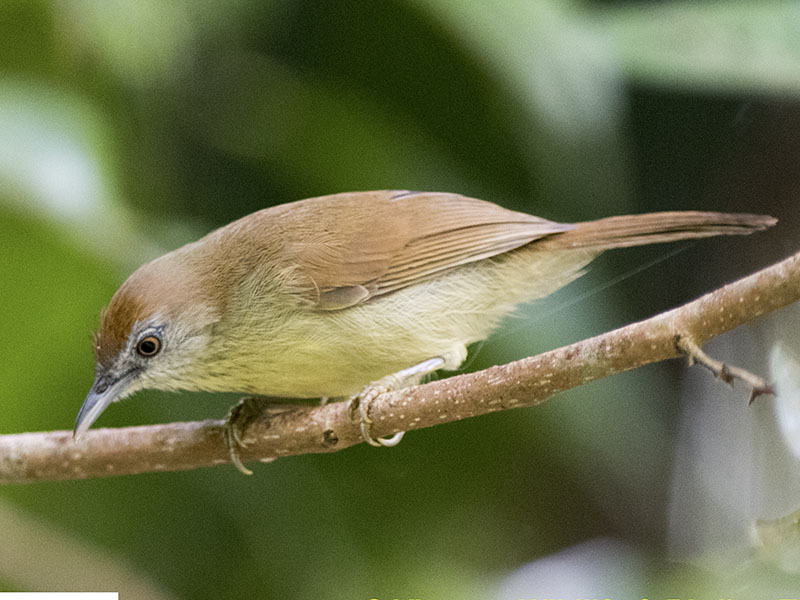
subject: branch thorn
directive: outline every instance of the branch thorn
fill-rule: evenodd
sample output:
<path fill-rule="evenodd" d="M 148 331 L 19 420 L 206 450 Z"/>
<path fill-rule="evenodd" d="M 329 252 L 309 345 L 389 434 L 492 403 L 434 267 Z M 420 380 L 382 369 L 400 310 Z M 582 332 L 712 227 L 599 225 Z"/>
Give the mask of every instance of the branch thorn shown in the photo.
<path fill-rule="evenodd" d="M 689 365 L 699 364 L 711 371 L 714 376 L 733 387 L 736 379 L 741 380 L 752 388 L 749 404 L 752 404 L 755 399 L 762 395 L 775 393 L 774 387 L 758 376 L 746 370 L 714 359 L 704 352 L 700 347 L 689 335 L 675 335 L 675 345 L 678 351 L 687 356 Z"/>

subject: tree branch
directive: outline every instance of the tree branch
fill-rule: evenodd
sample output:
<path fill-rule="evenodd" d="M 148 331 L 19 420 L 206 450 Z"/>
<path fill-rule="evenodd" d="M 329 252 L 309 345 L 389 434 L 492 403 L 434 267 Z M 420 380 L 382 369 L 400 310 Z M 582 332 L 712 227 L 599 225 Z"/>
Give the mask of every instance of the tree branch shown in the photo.
<path fill-rule="evenodd" d="M 380 395 L 369 408 L 373 435 L 386 436 L 401 430 L 413 430 L 506 409 L 537 405 L 557 393 L 612 374 L 686 354 L 695 360 L 713 359 L 695 352 L 703 343 L 762 315 L 800 300 L 800 253 L 675 309 L 637 323 L 539 355 L 480 371 Z M 231 462 L 223 437 L 224 419 L 148 426 L 92 430 L 76 443 L 69 431 L 0 435 L 0 483 L 20 483 L 78 479 L 147 472 L 185 470 Z M 242 460 L 269 462 L 277 457 L 338 451 L 362 442 L 359 425 L 351 419 L 345 402 L 304 408 L 277 413 L 268 411 L 248 424 L 244 438 L 248 445 L 241 452 Z M 727 369 L 712 361 L 725 376 L 740 377 L 743 371 Z M 760 380 L 754 376 L 747 381 L 757 384 Z"/>

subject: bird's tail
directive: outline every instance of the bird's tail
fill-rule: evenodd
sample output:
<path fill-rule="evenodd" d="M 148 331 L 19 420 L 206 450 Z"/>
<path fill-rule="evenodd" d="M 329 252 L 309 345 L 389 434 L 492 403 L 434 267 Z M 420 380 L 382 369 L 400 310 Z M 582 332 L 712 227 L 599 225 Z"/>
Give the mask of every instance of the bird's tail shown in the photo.
<path fill-rule="evenodd" d="M 720 235 L 745 235 L 773 226 L 778 220 L 770 216 L 747 214 L 688 211 L 678 211 L 619 216 L 579 223 L 572 229 L 549 236 L 535 243 L 541 249 L 584 248 L 600 250 L 715 236 Z"/>

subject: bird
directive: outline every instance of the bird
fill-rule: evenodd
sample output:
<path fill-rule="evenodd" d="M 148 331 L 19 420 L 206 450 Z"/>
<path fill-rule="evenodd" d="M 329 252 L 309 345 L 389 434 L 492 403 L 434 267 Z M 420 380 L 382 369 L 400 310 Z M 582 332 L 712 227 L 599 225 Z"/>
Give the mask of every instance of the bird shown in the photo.
<path fill-rule="evenodd" d="M 124 281 L 101 314 L 99 331 L 94 335 L 95 379 L 76 419 L 74 436 L 80 438 L 110 404 L 141 390 L 233 392 L 251 396 L 292 399 L 349 398 L 358 407 L 363 438 L 373 444 L 391 445 L 392 439 L 371 438 L 367 405 L 381 389 L 418 383 L 424 375 L 438 369 L 455 370 L 465 361 L 468 345 L 486 339 L 503 319 L 523 303 L 547 296 L 580 276 L 589 262 L 607 249 L 729 234 L 747 234 L 773 226 L 777 219 L 763 215 L 684 211 L 617 216 L 579 223 L 560 223 L 455 193 L 382 190 L 333 194 L 286 203 L 256 211 L 139 267 Z"/>

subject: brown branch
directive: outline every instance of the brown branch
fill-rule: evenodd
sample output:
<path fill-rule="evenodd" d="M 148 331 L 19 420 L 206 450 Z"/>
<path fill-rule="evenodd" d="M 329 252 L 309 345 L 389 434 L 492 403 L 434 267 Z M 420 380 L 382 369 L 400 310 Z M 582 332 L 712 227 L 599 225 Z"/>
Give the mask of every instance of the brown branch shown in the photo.
<path fill-rule="evenodd" d="M 370 408 L 373 435 L 386 436 L 401 430 L 413 430 L 501 410 L 539 404 L 557 393 L 602 377 L 681 355 L 734 328 L 800 299 L 800 253 L 675 309 L 637 323 L 533 357 L 470 374 L 450 378 L 378 396 Z M 7 483 L 65 480 L 159 471 L 185 470 L 231 462 L 223 438 L 224 420 L 212 420 L 148 426 L 93 430 L 77 443 L 68 431 L 0 435 L 0 482 Z M 345 402 L 315 407 L 302 407 L 286 412 L 268 412 L 249 423 L 244 440 L 249 444 L 241 452 L 242 460 L 268 462 L 278 457 L 340 450 L 362 442 L 359 425 L 351 419 Z"/>

